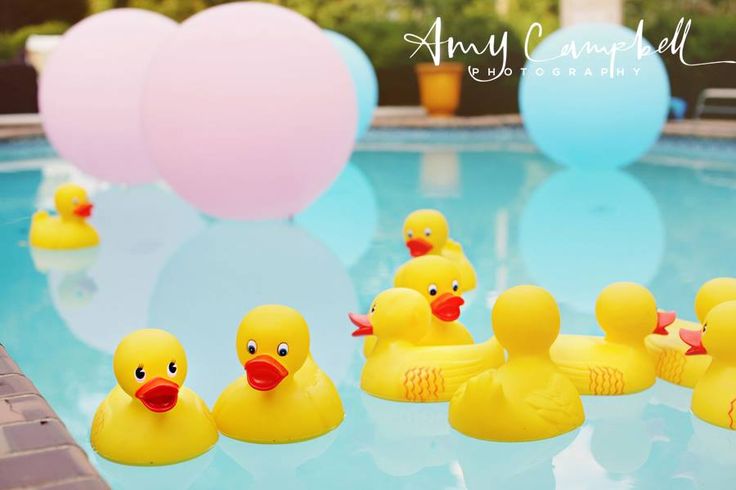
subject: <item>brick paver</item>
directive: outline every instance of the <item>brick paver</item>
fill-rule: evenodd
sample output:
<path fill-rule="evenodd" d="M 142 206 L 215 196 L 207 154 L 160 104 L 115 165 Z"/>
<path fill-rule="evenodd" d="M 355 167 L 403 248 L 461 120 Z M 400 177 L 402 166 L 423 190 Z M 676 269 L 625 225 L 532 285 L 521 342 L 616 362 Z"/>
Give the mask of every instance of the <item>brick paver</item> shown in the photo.
<path fill-rule="evenodd" d="M 96 490 L 109 488 L 91 464 L 83 450 L 78 446 L 64 425 L 33 384 L 10 357 L 4 347 L 0 344 L 0 489 L 39 488 L 53 490 Z"/>

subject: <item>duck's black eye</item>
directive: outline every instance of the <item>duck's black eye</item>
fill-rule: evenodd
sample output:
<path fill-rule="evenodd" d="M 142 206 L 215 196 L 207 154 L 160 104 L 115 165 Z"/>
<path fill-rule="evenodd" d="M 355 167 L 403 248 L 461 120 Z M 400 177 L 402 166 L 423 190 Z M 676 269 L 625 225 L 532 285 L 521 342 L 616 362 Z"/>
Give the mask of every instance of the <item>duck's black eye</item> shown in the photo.
<path fill-rule="evenodd" d="M 146 373 L 143 367 L 139 366 L 135 371 L 135 377 L 138 381 L 142 381 L 146 377 Z"/>
<path fill-rule="evenodd" d="M 429 237 L 431 234 L 431 229 L 429 228 L 425 228 L 424 233 L 426 237 Z"/>
<path fill-rule="evenodd" d="M 376 305 L 372 305 L 371 310 L 370 308 L 370 313 L 371 313 L 375 312 L 376 307 L 374 306 Z"/>
<path fill-rule="evenodd" d="M 428 292 L 430 295 L 431 296 L 435 296 L 438 292 L 437 286 L 434 284 L 430 284 L 428 287 Z"/>
<path fill-rule="evenodd" d="M 703 326 L 702 331 L 702 333 L 705 333 L 706 332 L 707 324 L 707 323 Z"/>
<path fill-rule="evenodd" d="M 455 293 L 456 292 L 459 290 L 459 284 L 457 280 L 453 280 L 452 285 L 452 289 Z"/>
<path fill-rule="evenodd" d="M 168 373 L 173 376 L 174 375 L 176 374 L 177 370 L 178 369 L 175 361 L 171 361 L 168 365 Z"/>
<path fill-rule="evenodd" d="M 288 344 L 284 342 L 283 342 L 278 345 L 277 350 L 278 355 L 282 357 L 286 356 L 288 354 L 289 350 Z"/>
<path fill-rule="evenodd" d="M 257 350 L 257 345 L 255 341 L 250 339 L 247 345 L 248 352 L 251 354 L 255 354 L 255 353 Z"/>
<path fill-rule="evenodd" d="M 412 237 L 413 239 L 413 232 L 412 230 L 408 230 L 407 235 L 407 237 L 411 239 Z"/>

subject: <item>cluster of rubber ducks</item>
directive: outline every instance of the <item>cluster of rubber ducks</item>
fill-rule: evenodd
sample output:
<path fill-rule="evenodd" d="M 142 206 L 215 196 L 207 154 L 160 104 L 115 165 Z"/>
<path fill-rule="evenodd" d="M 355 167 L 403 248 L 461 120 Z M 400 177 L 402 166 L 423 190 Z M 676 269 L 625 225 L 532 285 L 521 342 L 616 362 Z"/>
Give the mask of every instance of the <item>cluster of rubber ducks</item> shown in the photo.
<path fill-rule="evenodd" d="M 395 401 L 416 402 L 449 401 L 449 422 L 456 430 L 472 437 L 496 441 L 527 441 L 557 436 L 581 426 L 585 418 L 580 395 L 624 395 L 642 391 L 654 385 L 657 377 L 693 389 L 692 410 L 698 417 L 722 428 L 736 428 L 736 278 L 716 278 L 704 284 L 696 295 L 695 306 L 698 322 L 680 321 L 674 312 L 660 311 L 651 292 L 641 285 L 624 282 L 611 284 L 599 294 L 594 310 L 604 336 L 560 335 L 560 312 L 552 294 L 537 286 L 516 286 L 499 295 L 492 309 L 493 338 L 476 344 L 459 319 L 463 292 L 476 287 L 475 271 L 457 242 L 450 239 L 447 220 L 437 210 L 418 210 L 407 216 L 403 228 L 404 240 L 413 258 L 396 271 L 393 288 L 377 294 L 367 315 L 349 315 L 356 327 L 355 336 L 368 336 L 364 346 L 366 361 L 361 374 L 361 388 L 375 396 Z"/>
<path fill-rule="evenodd" d="M 722 427 L 736 429 L 736 278 L 718 278 L 704 284 L 694 300 L 698 322 L 686 322 L 658 309 L 654 296 L 643 285 L 615 282 L 600 293 L 594 310 L 604 336 L 560 335 L 560 312 L 553 295 L 538 286 L 516 286 L 499 295 L 492 309 L 493 338 L 477 344 L 459 319 L 465 292 L 476 287 L 476 274 L 461 245 L 451 239 L 446 218 L 437 210 L 416 210 L 405 219 L 403 237 L 412 258 L 396 271 L 393 287 L 376 295 L 367 314 L 350 314 L 355 336 L 365 338 L 363 350 L 366 359 L 361 376 L 361 388 L 375 397 L 404 402 L 449 402 L 449 422 L 457 431 L 476 438 L 497 441 L 527 441 L 557 436 L 581 426 L 585 417 L 580 395 L 625 395 L 650 388 L 658 377 L 693 389 L 692 410 L 703 420 Z M 338 427 L 345 415 L 337 388 L 310 355 L 308 325 L 298 311 L 282 305 L 264 305 L 247 312 L 236 333 L 236 352 L 245 372 L 222 391 L 211 412 L 201 397 L 183 385 L 187 372 L 186 352 L 176 338 L 164 330 L 146 329 L 133 332 L 121 341 L 112 359 L 117 384 L 98 408 L 92 424 L 91 441 L 95 451 L 111 461 L 137 465 L 169 464 L 190 459 L 211 449 L 221 433 L 233 439 L 257 443 L 288 443 L 318 437 Z M 29 236 L 32 247 L 65 249 L 95 246 L 100 239 L 86 220 L 93 208 L 82 188 L 66 184 L 56 192 L 57 218 L 40 211 L 34 216 Z"/>
<path fill-rule="evenodd" d="M 237 331 L 236 352 L 245 372 L 222 391 L 211 412 L 205 402 L 192 390 L 183 386 L 188 369 L 186 355 L 179 341 L 171 333 L 157 329 L 144 329 L 133 332 L 124 338 L 114 353 L 113 364 L 117 385 L 100 404 L 93 419 L 91 431 L 91 446 L 104 458 L 128 465 L 163 465 L 185 461 L 207 452 L 217 441 L 220 433 L 237 440 L 254 443 L 287 443 L 307 440 L 324 434 L 339 426 L 345 415 L 336 387 L 310 356 L 308 324 L 297 310 L 282 305 L 262 305 L 246 314 Z"/>

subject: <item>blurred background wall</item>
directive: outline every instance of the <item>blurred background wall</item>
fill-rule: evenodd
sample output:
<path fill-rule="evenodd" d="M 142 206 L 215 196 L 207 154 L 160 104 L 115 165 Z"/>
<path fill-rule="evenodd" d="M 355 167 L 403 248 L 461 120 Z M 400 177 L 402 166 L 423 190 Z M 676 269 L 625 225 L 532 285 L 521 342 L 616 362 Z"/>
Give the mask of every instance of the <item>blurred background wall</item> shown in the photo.
<path fill-rule="evenodd" d="M 522 43 L 531 22 L 541 22 L 547 34 L 560 26 L 587 19 L 617 21 L 634 29 L 640 18 L 645 19 L 645 36 L 655 44 L 663 37 L 671 37 L 678 20 L 683 16 L 693 18 L 693 25 L 686 48 L 688 62 L 697 62 L 736 58 L 736 0 L 379 0 L 270 0 L 275 3 L 294 9 L 311 18 L 322 27 L 340 32 L 355 40 L 370 56 L 378 72 L 381 105 L 416 105 L 420 101 L 413 67 L 416 62 L 428 60 L 428 56 L 409 58 L 414 48 L 403 40 L 404 33 L 426 34 L 435 17 L 441 16 L 447 33 L 453 33 L 463 40 L 486 45 L 489 34 L 509 31 L 509 66 L 515 70 L 515 75 L 487 83 L 477 83 L 465 75 L 462 90 L 461 115 L 517 112 L 518 69 L 525 61 Z M 34 76 L 24 61 L 24 46 L 30 34 L 58 34 L 87 15 L 111 8 L 132 7 L 155 10 L 180 21 L 203 9 L 230 0 L 1 0 L 0 5 L 0 62 L 5 64 L 0 75 L 0 112 L 17 112 L 17 108 L 30 108 L 35 102 Z M 699 92 L 707 87 L 736 87 L 729 64 L 692 68 L 684 67 L 676 57 L 664 56 L 674 96 L 685 99 L 692 111 Z M 484 65 L 478 56 L 461 60 L 480 66 L 493 66 L 494 61 Z"/>

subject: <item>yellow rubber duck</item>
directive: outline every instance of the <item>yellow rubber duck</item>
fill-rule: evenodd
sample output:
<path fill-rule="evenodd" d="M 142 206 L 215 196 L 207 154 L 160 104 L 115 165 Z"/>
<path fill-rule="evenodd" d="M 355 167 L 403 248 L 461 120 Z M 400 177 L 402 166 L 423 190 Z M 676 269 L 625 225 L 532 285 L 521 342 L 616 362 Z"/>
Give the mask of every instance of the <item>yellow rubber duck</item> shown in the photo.
<path fill-rule="evenodd" d="M 351 320 L 358 328 L 352 336 L 375 335 L 378 340 L 362 371 L 361 378 L 361 388 L 372 395 L 389 400 L 407 402 L 425 402 L 448 401 L 460 385 L 473 376 L 504 362 L 503 350 L 494 338 L 479 344 L 453 346 L 419 346 L 419 342 L 431 327 L 432 312 L 424 297 L 416 291 L 406 288 L 392 288 L 381 293 L 374 299 L 368 315 L 349 314 Z"/>
<path fill-rule="evenodd" d="M 57 189 L 55 195 L 55 206 L 59 216 L 52 217 L 44 209 L 33 214 L 29 236 L 29 242 L 31 246 L 40 248 L 61 250 L 62 249 L 74 249 L 95 246 L 99 244 L 99 237 L 96 230 L 85 221 L 92 214 L 93 204 L 89 201 L 86 191 L 81 187 L 75 184 L 64 184 Z"/>
<path fill-rule="evenodd" d="M 444 215 L 439 211 L 432 209 L 421 209 L 410 213 L 404 221 L 403 230 L 406 245 L 412 257 L 418 257 L 426 255 L 441 255 L 455 262 L 459 269 L 461 275 L 460 279 L 466 292 L 475 289 L 477 285 L 477 277 L 473 266 L 465 256 L 461 245 L 449 237 L 449 225 Z"/>
<path fill-rule="evenodd" d="M 712 362 L 694 386 L 691 406 L 693 413 L 704 421 L 727 429 L 736 430 L 736 301 L 731 300 L 717 305 L 707 315 L 702 330 L 680 330 L 680 336 L 688 347 L 687 355 L 710 355 Z"/>
<path fill-rule="evenodd" d="M 156 329 L 142 329 L 125 336 L 114 353 L 113 363 L 114 371 L 118 384 L 98 407 L 93 420 L 91 432 L 91 445 L 101 456 L 114 462 L 131 465 L 161 465 L 177 463 L 196 457 L 208 451 L 218 441 L 218 433 L 213 417 L 203 400 L 193 391 L 183 386 L 187 372 L 187 360 L 183 347 L 173 335 L 165 331 Z"/>
<path fill-rule="evenodd" d="M 658 312 L 654 296 L 644 287 L 634 283 L 621 282 L 608 285 L 600 294 L 596 303 L 596 317 L 606 336 L 560 335 L 550 349 L 551 358 L 576 387 L 581 395 L 618 395 L 635 393 L 651 387 L 656 382 L 655 362 L 646 349 L 644 342 L 646 336 L 656 330 L 664 328 L 665 324 L 674 320 L 672 315 Z"/>
<path fill-rule="evenodd" d="M 430 306 L 433 315 L 431 327 L 425 336 L 419 341 L 419 345 L 451 345 L 472 344 L 474 340 L 468 330 L 458 320 L 461 313 L 460 307 L 465 303 L 461 295 L 464 291 L 463 284 L 459 278 L 459 270 L 455 263 L 441 256 L 423 256 L 411 260 L 402 265 L 397 271 L 394 277 L 394 287 L 405 287 L 419 292 Z"/>
<path fill-rule="evenodd" d="M 334 384 L 312 359 L 309 350 L 309 331 L 306 322 L 299 312 L 292 308 L 280 305 L 264 305 L 251 310 L 242 320 L 237 333 L 236 346 L 238 357 L 247 373 L 233 382 L 221 393 L 214 406 L 213 413 L 219 429 L 224 435 L 239 440 L 258 443 L 285 443 L 302 441 L 320 436 L 338 427 L 344 418 L 343 406 Z"/>
<path fill-rule="evenodd" d="M 646 338 L 646 347 L 656 361 L 656 373 L 658 377 L 671 383 L 692 388 L 707 369 L 711 361 L 710 356 L 704 355 L 691 357 L 686 355 L 688 347 L 680 341 L 680 332 L 690 330 L 700 330 L 703 322 L 712 308 L 725 301 L 736 300 L 736 278 L 723 277 L 713 279 L 703 284 L 696 294 L 695 301 L 695 311 L 698 321 L 694 322 L 677 319 L 673 324 L 666 329 L 662 329 Z"/>
<path fill-rule="evenodd" d="M 549 350 L 559 333 L 560 315 L 556 301 L 546 290 L 535 286 L 516 286 L 499 295 L 492 312 L 493 327 L 497 338 L 508 354 L 508 361 L 497 369 L 491 369 L 472 378 L 457 390 L 450 402 L 449 423 L 459 432 L 476 438 L 497 441 L 528 441 L 549 438 L 571 431 L 581 425 L 585 418 L 580 396 L 571 381 L 560 372 L 549 356 Z"/>
<path fill-rule="evenodd" d="M 460 308 L 464 303 L 462 296 L 463 291 L 458 268 L 455 263 L 441 256 L 429 255 L 409 260 L 398 269 L 394 277 L 394 287 L 402 287 L 412 289 L 420 293 L 430 306 L 433 314 L 431 326 L 424 337 L 419 340 L 417 345 L 461 345 L 474 343 L 473 338 L 464 325 L 457 321 L 461 313 Z M 376 343 L 376 336 L 368 336 L 364 342 L 363 351 L 366 357 L 370 356 Z"/>

